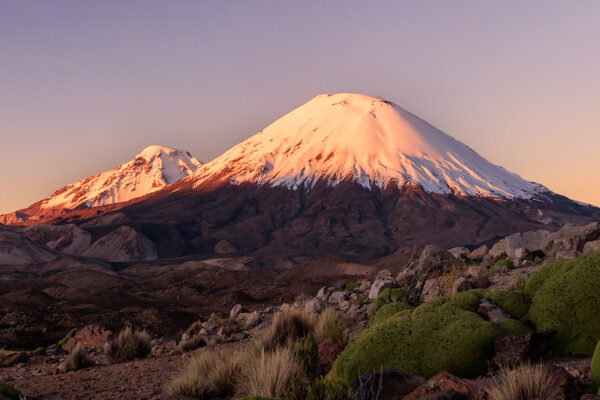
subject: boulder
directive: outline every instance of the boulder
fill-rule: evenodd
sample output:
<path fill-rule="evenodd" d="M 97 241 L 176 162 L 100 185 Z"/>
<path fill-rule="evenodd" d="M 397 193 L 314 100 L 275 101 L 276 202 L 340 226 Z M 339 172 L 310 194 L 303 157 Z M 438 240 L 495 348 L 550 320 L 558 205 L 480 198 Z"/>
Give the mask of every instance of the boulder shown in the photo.
<path fill-rule="evenodd" d="M 600 221 L 582 226 L 578 226 L 571 224 L 567 224 L 557 231 L 552 233 L 546 237 L 542 245 L 544 252 L 551 257 L 558 253 L 568 251 L 583 251 L 584 243 L 600 239 Z"/>
<path fill-rule="evenodd" d="M 236 246 L 230 242 L 226 240 L 220 240 L 214 247 L 214 251 L 219 254 L 223 254 L 232 253 L 236 252 L 238 250 Z"/>
<path fill-rule="evenodd" d="M 328 289 L 325 285 L 324 287 L 320 288 L 316 296 L 316 297 L 320 299 L 325 300 L 327 299 L 327 295 Z"/>
<path fill-rule="evenodd" d="M 517 248 L 514 252 L 513 259 L 520 262 L 520 261 L 524 260 L 529 257 L 530 253 L 526 248 L 520 247 L 521 248 Z"/>
<path fill-rule="evenodd" d="M 359 376 L 353 381 L 352 386 L 357 395 L 356 400 L 369 400 L 373 399 L 373 393 L 377 393 L 381 388 L 381 391 L 377 399 L 382 400 L 387 400 L 400 399 L 409 394 L 426 382 L 424 378 L 416 375 L 411 375 L 397 369 L 391 368 L 386 368 L 379 372 Z"/>
<path fill-rule="evenodd" d="M 560 259 L 574 259 L 578 258 L 581 254 L 577 251 L 561 251 L 556 253 L 555 258 Z"/>
<path fill-rule="evenodd" d="M 338 304 L 346 300 L 346 292 L 342 291 L 338 291 L 331 294 L 328 301 L 331 304 Z"/>
<path fill-rule="evenodd" d="M 499 241 L 489 250 L 488 255 L 493 258 L 495 259 L 499 259 L 507 256 L 507 248 L 506 241 L 507 240 L 503 239 Z"/>
<path fill-rule="evenodd" d="M 255 311 L 253 312 L 248 314 L 245 319 L 245 324 L 248 328 L 252 328 L 259 324 L 260 320 L 262 316 L 260 312 L 259 311 Z"/>
<path fill-rule="evenodd" d="M 403 398 L 403 400 L 443 399 L 445 398 L 452 399 L 477 400 L 487 400 L 487 395 L 486 390 L 482 388 L 480 384 L 472 380 L 459 378 L 445 371 L 444 371 L 431 378 L 408 395 Z M 457 397 L 452 391 L 458 393 L 461 397 Z M 452 397 L 438 397 L 442 395 Z"/>
<path fill-rule="evenodd" d="M 306 301 L 304 306 L 307 313 L 319 313 L 323 310 L 324 306 L 323 301 L 319 298 L 317 297 Z"/>
<path fill-rule="evenodd" d="M 389 270 L 385 269 L 378 271 L 376 278 L 378 280 L 391 280 L 392 278 L 392 274 Z"/>
<path fill-rule="evenodd" d="M 456 247 L 448 250 L 448 252 L 458 259 L 465 260 L 469 259 L 470 253 L 469 249 L 465 247 Z"/>
<path fill-rule="evenodd" d="M 484 245 L 483 245 L 478 248 L 472 251 L 469 255 L 469 260 L 474 261 L 481 261 L 487 255 L 488 255 L 489 250 L 488 246 Z"/>
<path fill-rule="evenodd" d="M 432 278 L 440 276 L 451 271 L 454 267 L 458 266 L 462 263 L 448 252 L 434 245 L 427 245 L 423 251 L 419 259 L 417 267 L 417 274 L 426 273 Z"/>
<path fill-rule="evenodd" d="M 234 318 L 238 316 L 242 310 L 242 306 L 241 304 L 237 304 L 231 309 L 229 314 L 230 318 Z"/>
<path fill-rule="evenodd" d="M 600 251 L 600 240 L 596 240 L 594 241 L 586 242 L 583 248 L 583 254 L 586 254 L 598 251 L 599 249 Z"/>
<path fill-rule="evenodd" d="M 541 332 L 536 332 L 519 335 L 510 335 L 498 336 L 493 339 L 494 356 L 488 362 L 488 371 L 492 372 L 506 368 L 512 369 L 516 367 L 526 360 L 536 362 L 550 355 L 550 344 L 554 331 L 545 331 Z"/>
<path fill-rule="evenodd" d="M 477 312 L 480 315 L 485 319 L 495 324 L 497 324 L 503 320 L 512 318 L 512 316 L 507 313 L 501 308 L 493 302 L 487 299 L 481 299 L 478 307 Z"/>
<path fill-rule="evenodd" d="M 111 331 L 97 325 L 89 325 L 84 327 L 72 335 L 62 347 L 66 352 L 71 352 L 78 342 L 85 348 L 94 347 L 99 347 L 104 346 L 112 335 Z"/>
<path fill-rule="evenodd" d="M 544 241 L 550 234 L 550 232 L 546 230 L 539 230 L 535 231 L 531 231 L 520 233 L 515 233 L 504 238 L 506 255 L 509 258 L 523 259 L 516 256 L 516 251 L 519 249 L 523 249 L 530 253 L 538 253 L 541 255 L 543 251 L 543 245 Z"/>
<path fill-rule="evenodd" d="M 371 300 L 375 300 L 379 295 L 385 288 L 391 287 L 392 283 L 391 281 L 387 280 L 383 280 L 379 279 L 381 280 L 375 280 L 371 286 L 368 297 Z"/>

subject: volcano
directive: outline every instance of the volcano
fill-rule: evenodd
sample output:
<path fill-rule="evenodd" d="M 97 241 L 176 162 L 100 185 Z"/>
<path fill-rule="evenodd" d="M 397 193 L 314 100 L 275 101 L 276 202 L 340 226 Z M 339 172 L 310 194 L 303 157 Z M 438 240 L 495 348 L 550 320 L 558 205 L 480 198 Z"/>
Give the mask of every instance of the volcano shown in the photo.
<path fill-rule="evenodd" d="M 360 94 L 341 93 L 332 95 L 319 95 L 208 163 L 191 168 L 178 180 L 138 197 L 118 196 L 126 202 L 108 204 L 95 197 L 86 199 L 84 208 L 74 209 L 72 200 L 67 211 L 28 219 L 50 223 L 74 223 L 104 232 L 127 224 L 157 243 L 159 258 L 190 256 L 214 257 L 216 243 L 227 241 L 232 253 L 250 255 L 267 265 L 336 255 L 356 261 L 373 260 L 399 251 L 434 243 L 442 247 L 480 245 L 517 231 L 557 228 L 568 222 L 583 223 L 600 219 L 600 209 L 573 201 L 491 163 L 464 144 L 391 102 Z M 54 209 L 61 205 L 54 200 Z"/>

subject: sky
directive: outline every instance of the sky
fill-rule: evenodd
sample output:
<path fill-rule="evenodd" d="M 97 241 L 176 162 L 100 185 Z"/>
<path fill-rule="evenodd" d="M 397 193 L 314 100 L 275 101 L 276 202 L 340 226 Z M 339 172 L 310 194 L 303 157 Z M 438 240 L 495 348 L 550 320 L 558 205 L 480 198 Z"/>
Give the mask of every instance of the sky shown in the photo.
<path fill-rule="evenodd" d="M 526 1 L 281 1 L 14 1 L 0 1 L 0 214 L 26 207 L 65 185 L 130 160 L 146 146 L 156 144 L 187 150 L 205 163 L 320 93 L 358 92 L 391 100 L 465 143 L 492 162 L 579 201 L 600 205 L 600 1 Z"/>

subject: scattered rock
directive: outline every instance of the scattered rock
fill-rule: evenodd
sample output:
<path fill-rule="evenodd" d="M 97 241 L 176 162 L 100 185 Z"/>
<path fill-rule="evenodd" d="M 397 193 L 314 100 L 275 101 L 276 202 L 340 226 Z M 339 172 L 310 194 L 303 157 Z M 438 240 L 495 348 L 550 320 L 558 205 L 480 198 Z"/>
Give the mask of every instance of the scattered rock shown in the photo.
<path fill-rule="evenodd" d="M 242 305 L 240 304 L 236 304 L 230 311 L 230 315 L 229 313 L 230 318 L 234 318 L 238 316 L 242 310 Z"/>
<path fill-rule="evenodd" d="M 386 288 L 391 287 L 392 283 L 391 281 L 387 280 L 383 280 L 379 279 L 381 280 L 375 280 L 372 285 L 370 289 L 368 297 L 370 300 L 374 300 L 378 297 L 382 290 Z"/>
<path fill-rule="evenodd" d="M 434 278 L 449 272 L 456 266 L 460 266 L 460 261 L 448 252 L 434 245 L 427 245 L 423 251 L 419 259 L 417 269 L 417 273 L 429 273 L 431 278 Z"/>
<path fill-rule="evenodd" d="M 389 270 L 385 269 L 378 271 L 376 278 L 378 280 L 391 280 L 392 278 L 392 274 Z"/>
<path fill-rule="evenodd" d="M 487 400 L 487 393 L 478 383 L 472 380 L 464 379 L 459 378 L 445 371 L 431 378 L 408 395 L 403 398 L 403 400 L 443 399 L 447 398 L 452 399 Z M 459 397 L 449 391 L 457 392 L 461 396 Z M 438 397 L 443 395 L 453 397 Z"/>
<path fill-rule="evenodd" d="M 600 221 L 586 225 L 578 226 L 571 224 L 567 224 L 557 231 L 547 236 L 542 245 L 544 252 L 551 257 L 559 253 L 569 251 L 583 251 L 584 243 L 600 239 Z"/>
<path fill-rule="evenodd" d="M 488 255 L 493 258 L 496 259 L 506 257 L 507 253 L 506 239 L 503 239 L 499 241 L 489 250 Z"/>
<path fill-rule="evenodd" d="M 112 335 L 112 332 L 100 326 L 94 325 L 87 325 L 72 335 L 62 347 L 66 352 L 71 352 L 77 343 L 81 343 L 83 347 L 88 348 L 94 346 L 104 346 Z"/>
<path fill-rule="evenodd" d="M 346 300 L 346 292 L 342 291 L 338 291 L 331 294 L 328 301 L 330 305 L 331 304 L 338 304 L 345 300 Z"/>
<path fill-rule="evenodd" d="M 600 251 L 600 240 L 596 240 L 594 241 L 586 242 L 583 248 L 583 254 L 586 254 L 598 251 L 599 249 Z"/>
<path fill-rule="evenodd" d="M 478 248 L 472 251 L 469 255 L 469 260 L 474 261 L 479 261 L 483 260 L 484 257 L 488 255 L 489 248 L 485 245 L 483 245 Z"/>
<path fill-rule="evenodd" d="M 555 257 L 558 259 L 575 259 L 579 257 L 580 255 L 581 254 L 577 251 L 560 251 L 558 252 L 557 252 Z"/>
<path fill-rule="evenodd" d="M 519 365 L 523 361 L 528 360 L 536 362 L 550 355 L 550 344 L 554 331 L 544 331 L 540 332 L 529 333 L 522 335 L 510 335 L 500 336 L 493 338 L 494 355 L 488 362 L 488 370 L 491 372 L 499 370 L 503 368 L 513 368 Z"/>
<path fill-rule="evenodd" d="M 372 400 L 372 394 L 377 392 L 381 387 L 381 391 L 377 399 L 382 400 L 391 400 L 401 398 L 409 394 L 426 382 L 424 378 L 416 375 L 411 375 L 399 370 L 392 368 L 387 368 L 382 371 L 369 374 L 362 375 L 356 378 L 352 383 L 352 387 L 357 394 L 356 400 Z"/>
<path fill-rule="evenodd" d="M 309 313 L 318 313 L 322 311 L 324 306 L 322 301 L 319 297 L 308 300 L 305 304 L 305 311 Z"/>
<path fill-rule="evenodd" d="M 465 260 L 469 259 L 470 254 L 471 254 L 468 248 L 464 247 L 454 247 L 456 248 L 449 249 L 448 252 L 458 259 Z"/>
<path fill-rule="evenodd" d="M 548 372 L 555 385 L 559 388 L 560 395 L 556 399 L 573 400 L 579 400 L 584 391 L 584 387 L 581 381 L 570 374 L 563 368 L 552 364 L 548 366 Z"/>
<path fill-rule="evenodd" d="M 17 352 L 7 355 L 4 359 L 1 365 L 1 366 L 5 367 L 9 367 L 14 366 L 18 364 L 27 362 L 29 359 L 29 355 L 25 352 L 20 351 L 22 352 Z"/>
<path fill-rule="evenodd" d="M 487 320 L 495 324 L 496 324 L 503 320 L 513 318 L 501 308 L 491 301 L 487 299 L 481 299 L 480 304 L 477 310 L 477 313 Z"/>

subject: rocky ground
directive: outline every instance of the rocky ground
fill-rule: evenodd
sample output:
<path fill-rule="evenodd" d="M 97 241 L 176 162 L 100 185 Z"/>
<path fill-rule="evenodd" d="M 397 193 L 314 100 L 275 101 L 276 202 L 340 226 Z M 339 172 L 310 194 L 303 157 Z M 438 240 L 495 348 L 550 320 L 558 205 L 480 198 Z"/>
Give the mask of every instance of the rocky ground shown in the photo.
<path fill-rule="evenodd" d="M 540 231 L 512 235 L 501 240 L 493 246 L 474 249 L 456 248 L 445 251 L 434 246 L 426 247 L 419 258 L 410 263 L 394 264 L 389 260 L 369 266 L 331 259 L 308 263 L 288 270 L 262 268 L 237 271 L 208 267 L 204 263 L 172 264 L 151 267 L 142 263 L 131 265 L 107 278 L 93 270 L 76 280 L 64 277 L 65 271 L 55 274 L 26 274 L 21 280 L 13 277 L 0 283 L 0 330 L 3 346 L 12 350 L 1 361 L 0 379 L 19 389 L 29 399 L 63 399 L 68 398 L 115 399 L 165 398 L 164 387 L 194 353 L 184 346 L 193 339 L 184 331 L 195 321 L 200 320 L 197 332 L 209 348 L 241 345 L 255 337 L 269 324 L 276 312 L 293 308 L 317 314 L 327 307 L 333 307 L 346 318 L 350 338 L 364 329 L 373 311 L 374 303 L 385 289 L 414 284 L 418 276 L 424 276 L 422 296 L 424 301 L 473 289 L 520 290 L 525 278 L 556 258 L 571 258 L 600 248 L 600 224 L 581 227 L 568 226 L 555 233 Z M 126 323 L 150 330 L 153 337 L 151 354 L 147 358 L 114 365 L 108 365 L 103 345 L 109 337 Z M 570 358 L 556 359 L 547 354 L 544 362 L 562 367 L 558 373 L 568 385 L 579 385 L 577 390 L 582 393 L 590 388 L 590 358 Z M 90 352 L 95 362 L 94 366 L 79 371 L 65 372 L 64 361 L 77 342 L 81 342 Z M 487 320 L 496 323 L 507 317 L 498 306 L 487 300 L 482 300 L 477 312 Z M 485 379 L 474 383 L 454 377 L 443 376 L 435 378 L 453 382 L 454 391 L 458 387 L 485 384 Z M 494 358 L 522 357 L 507 341 Z M 522 343 L 522 338 L 516 338 L 514 343 Z"/>

